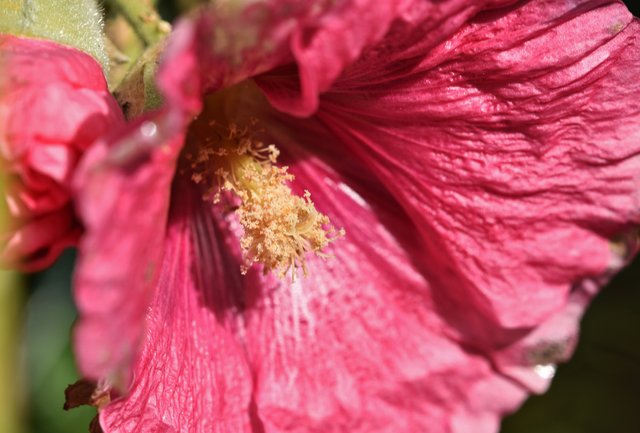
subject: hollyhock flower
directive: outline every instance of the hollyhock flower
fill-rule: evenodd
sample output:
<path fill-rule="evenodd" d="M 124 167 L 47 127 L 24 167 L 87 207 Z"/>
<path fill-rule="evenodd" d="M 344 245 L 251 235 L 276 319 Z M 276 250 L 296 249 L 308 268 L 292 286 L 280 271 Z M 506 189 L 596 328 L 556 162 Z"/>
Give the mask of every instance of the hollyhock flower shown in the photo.
<path fill-rule="evenodd" d="M 80 371 L 89 378 L 105 379 L 119 390 L 121 396 L 100 410 L 100 422 L 105 432 L 496 432 L 502 415 L 516 408 L 528 393 L 545 389 L 557 363 L 572 352 L 579 316 L 603 282 L 635 252 L 633 228 L 640 222 L 640 82 L 639 25 L 621 3 L 596 1 L 383 1 L 303 2 L 282 0 L 220 4 L 178 24 L 162 61 L 158 81 L 165 98 L 163 107 L 138 119 L 91 150 L 76 181 L 81 213 L 87 227 L 76 276 L 76 298 L 81 316 L 74 339 Z M 282 178 L 299 198 L 308 190 L 314 208 L 303 211 L 326 230 L 344 228 L 345 236 L 321 244 L 321 258 L 303 226 L 247 220 L 250 210 L 276 212 L 287 195 L 260 174 L 273 170 L 277 147 L 279 164 L 290 167 Z M 291 273 L 304 266 L 307 275 L 277 277 L 282 262 Z M 241 266 L 258 261 L 245 274 Z"/>
<path fill-rule="evenodd" d="M 92 57 L 76 49 L 50 41 L 0 34 L 0 65 L 2 72 L 0 79 L 0 158 L 3 169 L 8 176 L 6 187 L 8 209 L 11 219 L 9 232 L 2 234 L 3 246 L 0 258 L 5 265 L 16 266 L 27 271 L 41 269 L 52 263 L 63 249 L 76 243 L 82 230 L 72 210 L 70 184 L 72 175 L 82 153 L 111 127 L 121 124 L 124 119 L 115 100 L 109 93 L 101 67 Z"/>

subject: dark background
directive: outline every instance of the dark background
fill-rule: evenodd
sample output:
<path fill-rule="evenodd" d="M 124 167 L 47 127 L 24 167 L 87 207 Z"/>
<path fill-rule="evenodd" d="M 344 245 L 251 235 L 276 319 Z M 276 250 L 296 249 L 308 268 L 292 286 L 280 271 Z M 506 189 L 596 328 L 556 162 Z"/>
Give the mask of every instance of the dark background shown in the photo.
<path fill-rule="evenodd" d="M 549 392 L 542 396 L 533 397 L 515 414 L 504 420 L 501 433 L 640 433 L 640 289 L 640 260 L 636 260 L 634 264 L 618 275 L 596 299 L 583 319 L 581 339 L 572 361 L 560 366 Z M 69 330 L 76 315 L 70 295 L 70 276 L 74 258 L 73 253 L 68 252 L 49 270 L 30 278 L 28 282 L 30 295 L 26 301 L 24 320 L 24 375 L 27 379 L 27 431 L 35 433 L 85 433 L 89 422 L 96 412 L 90 408 L 81 408 L 68 412 L 62 412 L 64 388 L 77 379 L 69 339 Z M 625 2 L 636 16 L 640 15 L 640 5 L 636 2 Z"/>

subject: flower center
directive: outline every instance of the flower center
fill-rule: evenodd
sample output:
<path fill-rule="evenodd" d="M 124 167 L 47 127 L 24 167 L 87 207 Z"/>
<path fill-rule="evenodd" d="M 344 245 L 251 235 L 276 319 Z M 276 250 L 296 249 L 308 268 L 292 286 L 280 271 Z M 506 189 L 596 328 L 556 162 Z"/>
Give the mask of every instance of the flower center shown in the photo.
<path fill-rule="evenodd" d="M 323 258 L 327 256 L 321 252 L 329 243 L 344 234 L 344 230 L 337 230 L 331 225 L 328 217 L 317 211 L 307 190 L 302 197 L 293 194 L 287 183 L 295 178 L 286 168 L 275 166 L 280 151 L 272 144 L 267 145 L 252 134 L 256 131 L 257 122 L 253 119 L 250 124 L 241 126 L 233 123 L 227 125 L 208 121 L 205 137 L 199 144 L 195 153 L 186 155 L 191 164 L 193 181 L 206 187 L 205 199 L 215 203 L 220 202 L 222 192 L 229 191 L 238 197 L 241 203 L 235 211 L 243 228 L 243 234 L 239 242 L 245 259 L 241 269 L 244 274 L 255 263 L 263 263 L 265 272 L 276 271 L 281 278 L 290 271 L 293 280 L 297 269 L 301 268 L 306 276 L 305 255 L 311 252 Z"/>

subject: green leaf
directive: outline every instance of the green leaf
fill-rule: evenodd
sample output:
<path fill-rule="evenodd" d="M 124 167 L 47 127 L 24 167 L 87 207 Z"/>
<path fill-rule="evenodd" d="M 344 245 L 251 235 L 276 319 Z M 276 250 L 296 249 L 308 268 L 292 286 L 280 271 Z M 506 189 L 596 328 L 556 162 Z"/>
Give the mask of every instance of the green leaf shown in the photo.
<path fill-rule="evenodd" d="M 108 66 L 108 57 L 106 53 L 104 37 L 102 30 L 103 26 L 101 11 L 95 0 L 0 0 L 0 33 L 5 33 L 47 39 L 77 48 L 93 56 L 106 70 Z"/>

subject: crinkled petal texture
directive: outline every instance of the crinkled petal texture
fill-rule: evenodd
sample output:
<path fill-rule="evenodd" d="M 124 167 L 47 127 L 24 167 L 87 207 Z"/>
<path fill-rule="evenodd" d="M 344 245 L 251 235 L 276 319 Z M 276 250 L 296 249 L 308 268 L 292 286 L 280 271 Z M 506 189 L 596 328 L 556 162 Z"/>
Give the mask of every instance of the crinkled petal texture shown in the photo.
<path fill-rule="evenodd" d="M 90 56 L 75 49 L 52 42 L 0 34 L 0 149 L 3 169 L 8 176 L 6 198 L 11 219 L 10 231 L 2 235 L 3 246 L 0 258 L 5 265 L 16 266 L 28 271 L 40 269 L 50 264 L 62 249 L 76 243 L 81 230 L 70 203 L 70 181 L 79 159 L 85 150 L 100 136 L 124 121 L 115 99 L 109 93 L 100 65 Z"/>
<path fill-rule="evenodd" d="M 85 375 L 114 377 L 124 370 L 131 379 L 125 394 L 101 411 L 100 420 L 105 432 L 386 432 L 496 433 L 501 416 L 517 407 L 529 392 L 544 390 L 556 364 L 571 354 L 581 313 L 604 281 L 636 251 L 633 229 L 640 221 L 640 97 L 639 25 L 620 3 L 531 1 L 512 5 L 495 2 L 384 2 L 334 2 L 307 9 L 283 2 L 257 3 L 231 11 L 219 8 L 179 25 L 161 70 L 160 83 L 167 97 L 165 107 L 135 124 L 111 145 L 87 158 L 80 194 L 90 228 L 83 248 L 77 287 L 81 316 L 77 353 Z M 263 73 L 209 98 L 198 122 L 248 122 L 258 118 L 264 142 L 276 143 L 295 178 L 291 186 L 300 193 L 309 190 L 317 207 L 348 234 L 329 247 L 330 259 L 308 258 L 309 276 L 290 281 L 262 275 L 258 268 L 240 276 L 239 226 L 227 208 L 208 204 L 190 177 L 188 163 L 175 170 L 188 123 L 201 108 L 201 94 L 232 85 L 258 73 Z M 152 218 L 145 225 L 135 202 Z M 130 357 L 104 355 L 110 350 Z"/>

